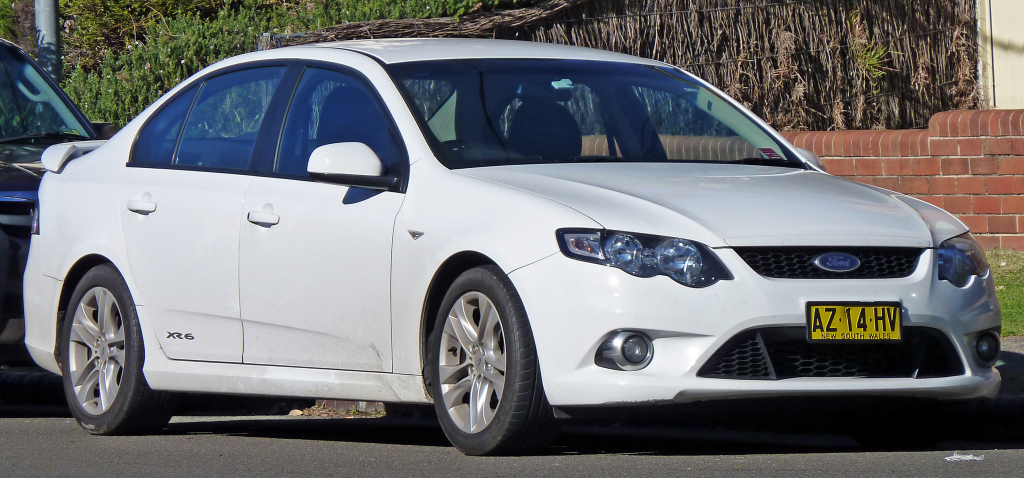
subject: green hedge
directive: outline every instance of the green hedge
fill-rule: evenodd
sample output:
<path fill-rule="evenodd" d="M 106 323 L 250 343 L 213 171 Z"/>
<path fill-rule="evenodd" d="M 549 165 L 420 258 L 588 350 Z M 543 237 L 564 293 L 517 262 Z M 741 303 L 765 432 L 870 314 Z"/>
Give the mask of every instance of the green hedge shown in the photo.
<path fill-rule="evenodd" d="M 62 12 L 71 21 L 66 41 L 66 59 L 63 87 L 90 119 L 124 125 L 164 93 L 195 72 L 221 59 L 255 50 L 259 36 L 265 32 L 286 33 L 313 30 L 345 22 L 375 19 L 420 18 L 439 16 L 458 16 L 475 10 L 534 4 L 537 0 L 416 0 L 401 2 L 381 0 L 327 0 L 320 2 L 285 3 L 281 0 L 201 1 L 167 0 L 153 2 L 137 0 L 62 0 Z"/>

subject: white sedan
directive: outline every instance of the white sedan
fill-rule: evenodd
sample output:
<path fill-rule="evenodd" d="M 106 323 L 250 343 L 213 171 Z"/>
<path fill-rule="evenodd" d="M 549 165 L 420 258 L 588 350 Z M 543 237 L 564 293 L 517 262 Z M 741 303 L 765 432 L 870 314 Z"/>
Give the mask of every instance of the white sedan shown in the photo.
<path fill-rule="evenodd" d="M 512 453 L 544 444 L 557 418 L 599 406 L 644 412 L 658 405 L 733 398 L 874 396 L 945 400 L 992 396 L 997 392 L 1000 312 L 985 256 L 960 220 L 914 198 L 827 175 L 812 152 L 793 148 L 764 122 L 700 78 L 664 63 L 599 50 L 523 42 L 439 39 L 355 41 L 286 48 L 237 56 L 208 67 L 173 89 L 108 141 L 52 146 L 42 159 L 46 169 L 25 278 L 26 343 L 37 364 L 62 375 L 73 415 L 92 434 L 118 434 L 162 428 L 172 414 L 175 392 L 323 397 L 433 405 L 450 442 L 468 454 Z"/>

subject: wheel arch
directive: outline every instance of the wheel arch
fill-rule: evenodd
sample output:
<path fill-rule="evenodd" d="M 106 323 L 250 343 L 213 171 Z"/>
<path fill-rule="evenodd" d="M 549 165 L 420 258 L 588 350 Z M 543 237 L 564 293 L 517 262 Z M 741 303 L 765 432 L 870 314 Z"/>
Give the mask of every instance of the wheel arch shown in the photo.
<path fill-rule="evenodd" d="M 114 264 L 111 260 L 104 256 L 99 254 L 90 254 L 80 258 L 69 269 L 63 280 L 57 308 L 55 321 L 56 327 L 56 339 L 54 345 L 54 357 L 57 361 L 58 367 L 62 367 L 61 352 L 60 353 L 61 332 L 70 300 L 78 284 L 87 272 L 97 266 L 105 264 Z"/>
<path fill-rule="evenodd" d="M 474 251 L 463 251 L 452 255 L 439 266 L 431 280 L 424 298 L 420 322 L 420 360 L 422 372 L 426 382 L 430 378 L 426 371 L 427 340 L 433 331 L 434 325 L 445 295 L 457 277 L 463 273 L 473 268 L 486 265 L 493 265 L 498 266 L 496 262 L 484 254 Z M 429 383 L 425 383 L 428 395 L 430 393 Z"/>

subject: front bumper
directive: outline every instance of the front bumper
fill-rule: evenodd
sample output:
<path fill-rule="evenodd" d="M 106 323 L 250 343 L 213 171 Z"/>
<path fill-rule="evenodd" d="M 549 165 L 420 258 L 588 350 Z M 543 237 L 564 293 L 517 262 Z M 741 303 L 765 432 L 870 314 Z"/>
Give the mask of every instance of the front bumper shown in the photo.
<path fill-rule="evenodd" d="M 963 289 L 935 279 L 933 250 L 925 250 L 913 275 L 898 279 L 771 279 L 755 274 L 732 249 L 717 249 L 716 253 L 736 278 L 701 289 L 689 289 L 666 277 L 637 278 L 617 269 L 573 260 L 557 254 L 509 274 L 524 302 L 536 342 L 545 391 L 552 406 L 626 405 L 644 403 L 675 403 L 717 399 L 820 395 L 876 395 L 952 399 L 993 396 L 999 391 L 999 373 L 974 356 L 973 341 L 980 331 L 998 329 L 1001 321 L 991 277 L 975 278 Z M 904 327 L 927 327 L 946 337 L 964 368 L 961 375 L 933 378 L 802 377 L 773 380 L 748 380 L 698 377 L 698 371 L 729 339 L 746 330 L 771 327 L 801 327 L 805 325 L 805 304 L 810 301 L 900 301 L 904 309 Z M 594 357 L 601 342 L 613 331 L 638 330 L 653 339 L 654 354 L 649 366 L 637 371 L 612 370 L 595 365 Z"/>

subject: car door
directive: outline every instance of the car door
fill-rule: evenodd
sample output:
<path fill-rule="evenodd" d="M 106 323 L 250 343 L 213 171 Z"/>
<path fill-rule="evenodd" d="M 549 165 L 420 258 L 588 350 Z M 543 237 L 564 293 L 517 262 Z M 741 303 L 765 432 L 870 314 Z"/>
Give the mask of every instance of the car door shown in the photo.
<path fill-rule="evenodd" d="M 255 178 L 244 199 L 240 243 L 240 295 L 244 342 L 243 363 L 282 365 L 362 371 L 391 371 L 390 277 L 393 224 L 405 195 L 401 194 L 311 181 L 306 171 L 310 153 L 320 145 L 357 141 L 368 145 L 383 162 L 382 170 L 386 172 L 409 162 L 390 117 L 371 84 L 355 71 L 307 67 L 298 82 L 284 124 L 277 156 L 264 173 Z"/>
<path fill-rule="evenodd" d="M 151 322 L 163 350 L 169 358 L 223 362 L 240 362 L 242 358 L 242 337 L 238 296 L 238 235 L 242 198 L 254 179 L 249 164 L 259 130 L 286 66 L 268 66 L 231 71 L 208 79 L 174 97 L 143 126 L 133 148 L 132 157 L 120 181 L 118 195 L 121 206 L 121 220 L 130 266 L 137 288 L 136 305 Z"/>

